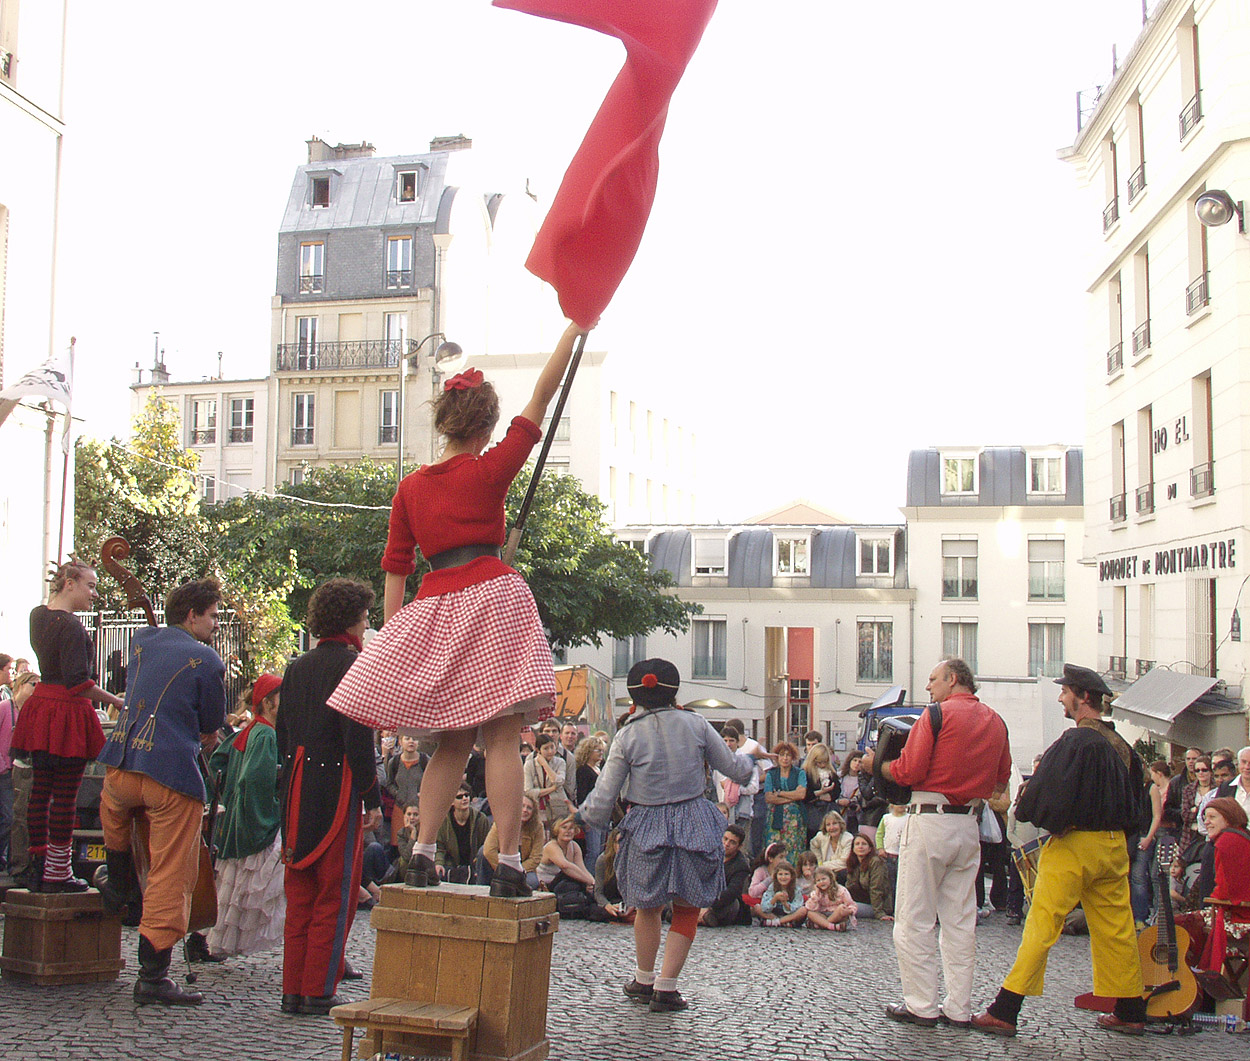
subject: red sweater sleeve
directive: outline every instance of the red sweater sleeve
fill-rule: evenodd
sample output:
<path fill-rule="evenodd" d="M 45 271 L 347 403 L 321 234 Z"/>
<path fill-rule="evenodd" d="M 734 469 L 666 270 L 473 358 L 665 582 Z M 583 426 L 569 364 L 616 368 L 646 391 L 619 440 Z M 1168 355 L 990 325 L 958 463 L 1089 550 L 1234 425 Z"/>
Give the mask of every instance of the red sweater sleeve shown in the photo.
<path fill-rule="evenodd" d="M 540 428 L 524 417 L 518 416 L 512 420 L 503 440 L 483 453 L 478 466 L 489 483 L 509 485 L 524 465 L 533 447 L 542 437 Z"/>
<path fill-rule="evenodd" d="M 407 519 L 407 508 L 404 498 L 404 485 L 402 482 L 393 499 L 389 522 L 387 543 L 381 563 L 383 570 L 390 573 L 408 576 L 415 571 L 415 557 L 416 541 Z"/>

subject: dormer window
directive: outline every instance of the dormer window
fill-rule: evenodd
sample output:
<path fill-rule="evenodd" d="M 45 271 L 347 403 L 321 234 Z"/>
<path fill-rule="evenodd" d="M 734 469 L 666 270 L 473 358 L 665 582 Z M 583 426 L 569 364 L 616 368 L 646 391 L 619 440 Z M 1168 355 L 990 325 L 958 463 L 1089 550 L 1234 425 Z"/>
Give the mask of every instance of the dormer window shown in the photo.
<path fill-rule="evenodd" d="M 1060 454 L 1029 454 L 1029 475 L 1028 492 L 1038 494 L 1061 494 L 1065 492 L 1063 470 L 1064 460 Z"/>
<path fill-rule="evenodd" d="M 942 456 L 942 493 L 947 495 L 954 494 L 973 494 L 977 492 L 977 457 L 973 454 L 944 454 Z"/>
<path fill-rule="evenodd" d="M 693 559 L 694 567 L 693 574 L 700 575 L 722 576 L 726 574 L 726 538 L 722 535 L 695 535 L 693 541 Z"/>
<path fill-rule="evenodd" d="M 417 197 L 417 172 L 413 170 L 397 171 L 396 180 L 396 197 L 398 202 L 415 202 Z"/>
<path fill-rule="evenodd" d="M 805 576 L 809 574 L 809 558 L 810 538 L 805 535 L 801 537 L 783 537 L 779 536 L 775 538 L 775 574 L 781 576 Z"/>
<path fill-rule="evenodd" d="M 327 208 L 330 203 L 330 177 L 311 177 L 311 207 L 316 208 Z"/>

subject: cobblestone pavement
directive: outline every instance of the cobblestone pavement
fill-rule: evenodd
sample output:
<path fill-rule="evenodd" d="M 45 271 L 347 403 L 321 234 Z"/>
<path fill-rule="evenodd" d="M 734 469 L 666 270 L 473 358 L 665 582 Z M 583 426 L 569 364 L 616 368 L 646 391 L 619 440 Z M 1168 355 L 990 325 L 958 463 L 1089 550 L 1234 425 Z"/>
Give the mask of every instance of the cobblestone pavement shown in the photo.
<path fill-rule="evenodd" d="M 1250 1039 L 1207 1030 L 1190 1037 L 1127 1038 L 1096 1029 L 1093 1014 L 1073 1009 L 1072 998 L 1090 987 L 1088 939 L 1063 936 L 1052 953 L 1045 998 L 1027 1001 L 1017 1040 L 1003 1040 L 944 1028 L 919 1029 L 885 1020 L 881 1006 L 900 997 L 889 926 L 867 922 L 854 934 L 748 928 L 700 930 L 681 986 L 692 1007 L 678 1014 L 654 1014 L 624 998 L 620 989 L 633 970 L 632 930 L 623 926 L 565 922 L 555 938 L 548 1027 L 555 1061 L 711 1061 L 764 1058 L 792 1061 L 942 1061 L 955 1057 L 1040 1061 L 1095 1058 L 1106 1061 L 1183 1056 L 1189 1061 L 1221 1061 L 1250 1054 Z M 129 964 L 116 983 L 40 988 L 6 979 L 0 981 L 0 1058 L 27 1061 L 51 1059 L 217 1061 L 240 1059 L 337 1059 L 341 1036 L 330 1019 L 279 1014 L 281 956 L 278 952 L 197 968 L 206 1003 L 195 1009 L 139 1008 L 132 1002 L 136 933 L 127 929 L 122 948 Z M 974 1003 L 981 1008 L 992 998 L 1015 953 L 1020 933 L 996 914 L 978 929 L 978 965 Z M 364 914 L 356 919 L 347 954 L 367 979 L 342 987 L 347 998 L 367 996 L 374 937 Z M 177 958 L 173 972 L 186 972 Z"/>

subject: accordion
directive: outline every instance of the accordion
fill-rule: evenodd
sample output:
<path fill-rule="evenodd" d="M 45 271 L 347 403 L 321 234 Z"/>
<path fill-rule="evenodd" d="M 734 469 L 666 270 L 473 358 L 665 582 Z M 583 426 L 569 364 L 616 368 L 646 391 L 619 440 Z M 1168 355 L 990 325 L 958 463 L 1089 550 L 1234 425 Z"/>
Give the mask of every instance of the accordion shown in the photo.
<path fill-rule="evenodd" d="M 881 769 L 884 764 L 895 760 L 900 756 L 909 736 L 914 720 L 910 718 L 900 717 L 886 718 L 880 723 L 873 767 L 874 780 L 878 792 L 893 804 L 907 804 L 911 797 L 911 788 L 887 779 L 883 774 Z"/>

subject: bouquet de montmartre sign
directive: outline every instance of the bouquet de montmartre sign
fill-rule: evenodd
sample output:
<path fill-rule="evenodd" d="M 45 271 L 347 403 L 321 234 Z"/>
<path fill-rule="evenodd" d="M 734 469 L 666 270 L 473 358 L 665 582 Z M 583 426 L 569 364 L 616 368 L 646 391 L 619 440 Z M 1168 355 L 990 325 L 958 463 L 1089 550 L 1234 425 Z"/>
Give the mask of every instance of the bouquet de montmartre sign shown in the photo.
<path fill-rule="evenodd" d="M 1232 572 L 1236 570 L 1236 538 L 1222 538 L 1168 546 L 1156 549 L 1152 554 L 1127 554 L 1099 561 L 1099 582 L 1126 581 L 1199 571 L 1220 572 Z"/>

